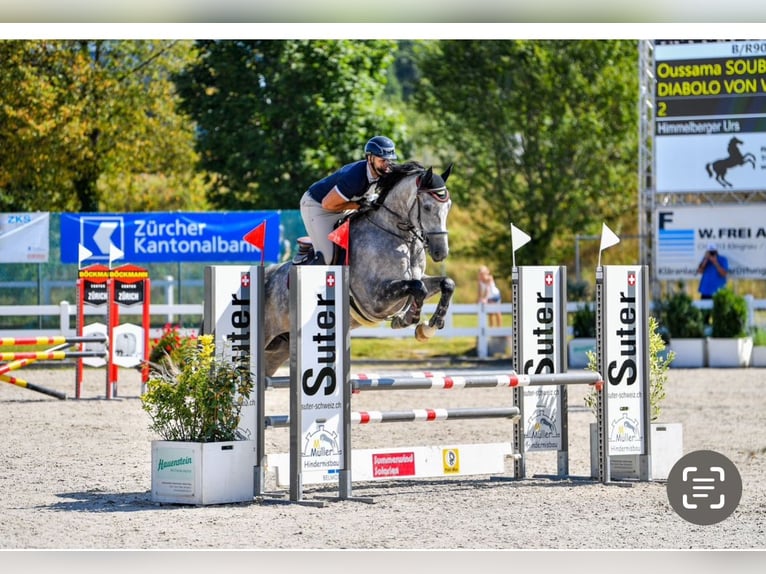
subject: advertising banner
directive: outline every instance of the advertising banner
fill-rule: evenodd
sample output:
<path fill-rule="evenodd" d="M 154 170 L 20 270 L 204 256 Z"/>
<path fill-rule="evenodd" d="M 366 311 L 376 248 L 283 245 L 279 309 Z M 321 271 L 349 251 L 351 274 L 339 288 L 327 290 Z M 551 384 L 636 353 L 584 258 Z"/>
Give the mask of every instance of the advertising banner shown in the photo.
<path fill-rule="evenodd" d="M 731 41 L 724 42 L 656 44 L 654 53 L 655 63 L 655 169 L 657 193 L 694 193 L 732 191 L 757 191 L 766 189 L 766 41 Z"/>
<path fill-rule="evenodd" d="M 261 222 L 266 222 L 264 261 L 279 262 L 280 244 L 280 224 L 278 211 L 242 212 L 167 212 L 110 214 L 106 213 L 62 213 L 61 218 L 61 236 L 66 239 L 61 244 L 61 262 L 90 264 L 99 263 L 111 264 L 114 252 L 120 253 L 124 261 L 149 263 L 178 262 L 215 263 L 219 262 L 248 263 L 261 260 L 261 252 L 242 238 Z M 82 253 L 87 256 L 83 262 Z"/>
<path fill-rule="evenodd" d="M 766 204 L 733 204 L 731 205 L 673 206 L 657 208 L 653 214 L 656 242 L 656 275 L 659 280 L 691 279 L 695 277 L 699 264 L 710 245 L 714 244 L 719 253 L 728 260 L 728 277 L 732 279 L 766 279 Z"/>
<path fill-rule="evenodd" d="M 293 269 L 301 293 L 296 324 L 299 330 L 296 334 L 297 350 L 294 370 L 291 356 L 291 376 L 297 372 L 300 397 L 299 401 L 301 426 L 299 435 L 295 436 L 295 446 L 300 453 L 300 474 L 319 473 L 324 481 L 336 481 L 339 477 L 339 472 L 344 469 L 344 430 L 342 417 L 344 405 L 348 398 L 345 393 L 344 367 L 347 349 L 346 343 L 347 325 L 344 325 L 345 315 L 342 308 L 345 276 L 343 266 L 299 266 Z"/>
<path fill-rule="evenodd" d="M 562 266 L 519 266 L 518 270 L 521 295 L 523 302 L 518 317 L 520 334 L 521 372 L 525 374 L 538 374 L 559 373 L 564 371 L 565 336 L 567 319 L 565 294 L 566 268 Z M 526 451 L 567 450 L 562 403 L 562 394 L 567 391 L 559 385 L 524 387 L 524 447 Z"/>
<path fill-rule="evenodd" d="M 647 321 L 646 266 L 603 266 L 603 279 L 604 291 L 601 317 L 604 339 L 601 372 L 606 384 L 606 391 L 609 455 L 646 454 L 645 443 L 648 430 L 648 359 L 648 343 L 645 337 Z"/>
<path fill-rule="evenodd" d="M 0 263 L 47 263 L 49 258 L 49 213 L 2 213 L 0 217 Z"/>

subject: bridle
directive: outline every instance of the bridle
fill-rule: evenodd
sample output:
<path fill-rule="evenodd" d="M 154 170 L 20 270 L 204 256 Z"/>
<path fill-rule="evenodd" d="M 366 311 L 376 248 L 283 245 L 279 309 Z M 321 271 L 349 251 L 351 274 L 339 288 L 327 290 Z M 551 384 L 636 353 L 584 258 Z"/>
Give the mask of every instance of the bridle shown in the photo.
<path fill-rule="evenodd" d="M 368 214 L 368 220 L 379 229 L 407 242 L 417 240 L 426 247 L 429 243 L 431 236 L 449 235 L 447 230 L 424 232 L 422 222 L 422 195 L 426 193 L 430 195 L 440 203 L 447 203 L 450 199 L 446 185 L 435 188 L 423 185 L 422 176 L 425 172 L 417 176 L 415 193 L 416 199 L 405 216 L 391 209 L 386 205 L 385 201 L 388 194 L 382 194 L 374 204 L 375 209 L 383 209 L 392 215 L 397 219 L 396 225 L 397 231 L 386 228 L 376 221 Z M 417 214 L 413 218 L 413 212 L 417 207 Z M 407 236 L 402 236 L 397 232 L 404 232 Z"/>

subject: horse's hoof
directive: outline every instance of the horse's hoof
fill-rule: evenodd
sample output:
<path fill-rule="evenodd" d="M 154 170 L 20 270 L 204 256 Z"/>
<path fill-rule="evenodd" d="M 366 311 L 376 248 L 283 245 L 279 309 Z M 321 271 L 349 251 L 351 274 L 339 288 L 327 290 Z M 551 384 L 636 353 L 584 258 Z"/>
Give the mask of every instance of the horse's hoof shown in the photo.
<path fill-rule="evenodd" d="M 422 342 L 426 341 L 435 335 L 437 329 L 426 324 L 419 324 L 416 328 L 415 333 L 416 339 Z"/>

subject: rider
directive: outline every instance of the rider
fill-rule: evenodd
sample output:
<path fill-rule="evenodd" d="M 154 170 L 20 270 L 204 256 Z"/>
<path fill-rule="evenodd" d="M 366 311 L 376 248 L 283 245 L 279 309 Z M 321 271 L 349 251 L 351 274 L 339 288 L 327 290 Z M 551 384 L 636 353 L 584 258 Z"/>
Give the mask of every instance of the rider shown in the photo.
<path fill-rule="evenodd" d="M 315 263 L 321 264 L 330 263 L 334 247 L 328 236 L 332 231 L 337 221 L 341 219 L 345 211 L 359 209 L 362 198 L 379 177 L 390 170 L 391 162 L 397 159 L 394 142 L 387 137 L 378 135 L 371 138 L 364 147 L 365 159 L 345 165 L 335 172 L 311 185 L 301 198 L 300 205 L 301 216 L 315 251 Z"/>

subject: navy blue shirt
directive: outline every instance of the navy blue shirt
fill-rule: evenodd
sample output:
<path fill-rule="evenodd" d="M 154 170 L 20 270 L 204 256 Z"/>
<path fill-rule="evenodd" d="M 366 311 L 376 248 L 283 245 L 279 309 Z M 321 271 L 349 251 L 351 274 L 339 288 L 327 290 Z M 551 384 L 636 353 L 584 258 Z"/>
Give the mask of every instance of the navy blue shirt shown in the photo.
<path fill-rule="evenodd" d="M 362 160 L 345 165 L 335 172 L 309 186 L 308 193 L 313 199 L 319 203 L 329 194 L 333 187 L 337 186 L 341 194 L 348 201 L 354 201 L 361 198 L 369 187 L 370 183 L 367 173 L 367 160 Z"/>

